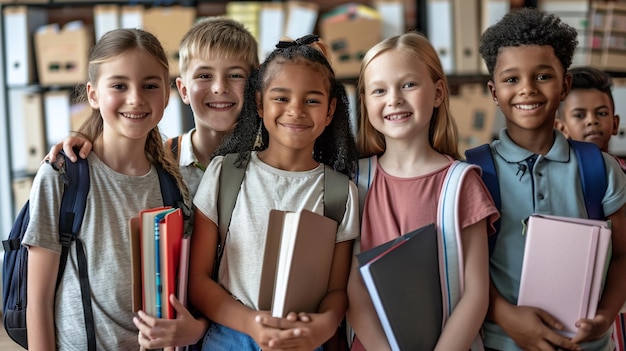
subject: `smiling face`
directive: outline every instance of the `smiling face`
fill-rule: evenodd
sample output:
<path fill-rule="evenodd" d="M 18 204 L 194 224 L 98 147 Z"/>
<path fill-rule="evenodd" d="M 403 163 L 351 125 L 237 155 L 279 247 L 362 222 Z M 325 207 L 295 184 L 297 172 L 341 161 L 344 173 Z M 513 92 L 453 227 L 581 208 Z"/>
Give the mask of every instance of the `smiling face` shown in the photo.
<path fill-rule="evenodd" d="M 369 121 L 375 129 L 384 135 L 388 143 L 390 139 L 411 139 L 417 137 L 423 138 L 428 141 L 429 126 L 431 121 L 434 109 L 441 104 L 443 97 L 443 81 L 433 82 L 426 65 L 404 51 L 394 49 L 386 51 L 370 61 L 363 74 L 364 87 L 362 99 L 364 99 Z"/>
<path fill-rule="evenodd" d="M 330 99 L 330 84 L 322 67 L 312 64 L 303 64 L 296 62 L 272 63 L 273 67 L 268 67 L 269 80 L 264 88 L 263 97 L 257 96 L 258 112 L 269 135 L 268 151 L 280 149 L 288 151 L 304 152 L 311 155 L 316 140 L 322 133 L 333 117 L 336 101 Z"/>
<path fill-rule="evenodd" d="M 577 89 L 571 91 L 561 106 L 561 115 L 563 116 L 555 121 L 555 126 L 562 131 L 565 136 L 574 140 L 590 142 L 595 143 L 602 150 L 607 151 L 610 137 L 617 134 L 619 123 L 619 117 L 614 114 L 610 98 L 607 94 L 595 89 Z"/>
<path fill-rule="evenodd" d="M 197 128 L 208 128 L 213 131 L 222 132 L 229 131 L 234 125 L 242 109 L 244 98 L 244 91 L 246 80 L 250 73 L 249 64 L 240 59 L 213 58 L 201 59 L 196 58 L 191 60 L 185 73 L 176 81 L 179 92 L 183 101 L 191 106 Z"/>
<path fill-rule="evenodd" d="M 167 72 L 162 65 L 153 57 L 144 51 L 137 49 L 123 53 L 100 65 L 96 82 L 88 82 L 86 86 L 89 102 L 92 108 L 100 110 L 104 123 L 103 133 L 105 138 L 113 138 L 112 141 L 121 138 L 145 140 L 148 134 L 160 121 L 169 98 L 169 87 L 167 79 Z"/>
<path fill-rule="evenodd" d="M 493 80 L 488 83 L 493 99 L 502 111 L 506 119 L 507 131 L 510 137 L 514 140 L 519 137 L 527 136 L 526 131 L 552 133 L 555 115 L 560 103 L 567 95 L 571 82 L 571 75 L 564 75 L 564 69 L 555 54 L 552 46 L 532 46 L 507 47 L 500 50 L 493 75 Z"/>

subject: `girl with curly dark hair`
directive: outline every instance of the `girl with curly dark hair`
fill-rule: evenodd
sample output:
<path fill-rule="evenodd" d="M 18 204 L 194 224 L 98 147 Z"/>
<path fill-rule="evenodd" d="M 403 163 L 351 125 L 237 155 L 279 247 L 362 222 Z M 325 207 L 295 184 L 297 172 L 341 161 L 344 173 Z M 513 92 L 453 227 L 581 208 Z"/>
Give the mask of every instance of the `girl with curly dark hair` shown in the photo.
<path fill-rule="evenodd" d="M 206 171 L 195 198 L 196 215 L 191 253 L 189 295 L 191 303 L 213 322 L 204 340 L 203 349 L 253 350 L 274 348 L 308 350 L 321 349 L 321 345 L 334 335 L 347 307 L 346 288 L 353 242 L 359 233 L 358 207 L 356 185 L 346 180 L 348 192 L 344 215 L 338 226 L 327 292 L 314 313 L 294 311 L 284 318 L 272 318 L 269 312 L 260 310 L 259 293 L 269 213 L 273 209 L 290 211 L 309 210 L 320 214 L 324 212 L 324 192 L 337 190 L 324 188 L 324 178 L 330 171 L 353 175 L 357 155 L 354 137 L 349 128 L 348 102 L 344 88 L 336 79 L 324 52 L 325 48 L 313 34 L 293 41 L 281 41 L 256 72 L 251 73 L 245 92 L 246 97 L 242 113 L 232 134 L 224 140 Z M 218 241 L 218 199 L 220 170 L 226 161 L 223 155 L 238 153 L 236 165 L 245 168 L 245 173 L 232 214 L 223 253 L 220 257 L 216 280 L 212 278 Z"/>

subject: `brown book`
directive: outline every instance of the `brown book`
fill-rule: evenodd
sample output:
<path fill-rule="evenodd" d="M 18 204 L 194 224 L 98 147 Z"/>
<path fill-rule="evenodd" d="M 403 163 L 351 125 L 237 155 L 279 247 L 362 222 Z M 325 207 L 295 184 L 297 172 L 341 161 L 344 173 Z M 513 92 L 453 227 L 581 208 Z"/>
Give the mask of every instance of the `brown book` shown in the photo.
<path fill-rule="evenodd" d="M 272 316 L 283 317 L 289 312 L 316 312 L 321 301 L 327 293 L 328 284 L 333 259 L 337 228 L 337 222 L 325 216 L 306 210 L 291 212 L 272 210 L 269 217 L 268 232 L 259 298 L 259 304 L 260 308 L 266 307 L 270 296 Z"/>

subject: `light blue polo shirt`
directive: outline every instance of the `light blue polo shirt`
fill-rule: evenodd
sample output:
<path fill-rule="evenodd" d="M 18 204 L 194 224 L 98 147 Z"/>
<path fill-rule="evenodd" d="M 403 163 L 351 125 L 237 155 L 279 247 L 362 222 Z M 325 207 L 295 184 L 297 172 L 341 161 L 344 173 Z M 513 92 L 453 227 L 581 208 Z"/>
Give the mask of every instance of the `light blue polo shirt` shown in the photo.
<path fill-rule="evenodd" d="M 534 213 L 574 217 L 587 218 L 576 157 L 565 137 L 555 129 L 555 143 L 546 155 L 536 155 L 514 143 L 503 128 L 499 135 L 499 140 L 492 142 L 491 149 L 499 182 L 502 204 L 500 229 L 493 254 L 490 260 L 490 275 L 495 286 L 503 297 L 512 304 L 516 304 L 518 295 L 525 241 L 522 222 Z M 605 215 L 613 214 L 626 203 L 626 177 L 613 157 L 603 152 L 608 187 L 602 202 Z M 485 323 L 485 345 L 490 348 L 505 351 L 515 351 L 520 350 L 501 328 L 492 323 Z M 609 350 L 610 331 L 598 340 L 580 345 L 586 350 Z"/>

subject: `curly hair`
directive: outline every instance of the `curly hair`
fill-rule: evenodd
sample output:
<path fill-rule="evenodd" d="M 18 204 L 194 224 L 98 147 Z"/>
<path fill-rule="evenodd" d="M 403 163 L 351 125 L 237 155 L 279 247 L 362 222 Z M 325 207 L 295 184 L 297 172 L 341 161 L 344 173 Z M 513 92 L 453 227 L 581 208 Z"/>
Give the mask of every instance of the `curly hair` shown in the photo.
<path fill-rule="evenodd" d="M 215 155 L 225 155 L 229 153 L 239 153 L 239 163 L 247 158 L 250 150 L 259 151 L 265 150 L 269 142 L 269 135 L 263 124 L 263 121 L 258 114 L 256 100 L 257 93 L 262 98 L 268 85 L 284 64 L 293 64 L 310 67 L 318 70 L 325 75 L 328 81 L 330 100 L 336 99 L 336 108 L 331 122 L 317 139 L 314 145 L 313 156 L 315 160 L 331 167 L 337 171 L 353 177 L 356 167 L 357 154 L 354 135 L 350 127 L 348 98 L 343 84 L 336 79 L 334 72 L 322 50 L 317 49 L 308 45 L 293 45 L 288 47 L 275 49 L 265 60 L 258 69 L 251 72 L 246 84 L 242 112 L 232 133 L 223 140 Z M 259 132 L 262 142 L 260 146 L 254 144 Z"/>
<path fill-rule="evenodd" d="M 161 64 L 164 81 L 168 82 L 169 66 L 167 57 L 163 48 L 157 38 L 149 32 L 138 29 L 117 29 L 105 33 L 91 49 L 88 56 L 88 80 L 94 84 L 98 81 L 101 65 L 115 59 L 121 54 L 134 50 L 140 50 L 150 55 Z M 145 154 L 148 160 L 156 166 L 160 166 L 174 178 L 187 206 L 191 208 L 191 199 L 188 188 L 182 177 L 177 163 L 170 152 L 165 152 L 161 135 L 157 125 L 149 132 L 145 146 Z M 79 127 L 77 131 L 93 143 L 102 134 L 104 126 L 102 116 L 99 109 L 94 109 L 89 118 L 85 119 Z M 81 100 L 87 101 L 87 92 L 84 86 L 80 86 Z M 162 88 L 169 89 L 167 84 Z"/>
<path fill-rule="evenodd" d="M 578 43 L 576 38 L 577 34 L 575 29 L 562 21 L 558 16 L 540 11 L 534 8 L 511 9 L 499 22 L 485 30 L 480 39 L 479 51 L 492 77 L 496 66 L 498 54 L 502 48 L 530 45 L 545 46 L 551 46 L 563 67 L 563 73 L 570 67 L 575 49 Z"/>
<path fill-rule="evenodd" d="M 572 83 L 570 93 L 575 90 L 589 90 L 594 89 L 607 95 L 610 102 L 611 110 L 615 111 L 614 99 L 612 93 L 612 84 L 613 86 L 612 78 L 605 72 L 594 67 L 586 66 L 584 67 L 576 67 L 569 70 L 568 73 L 572 75 Z M 558 118 L 563 118 L 563 109 L 559 108 L 557 115 Z M 565 102 L 561 101 L 561 108 Z"/>

